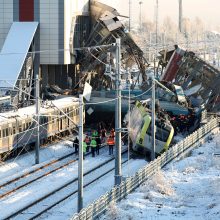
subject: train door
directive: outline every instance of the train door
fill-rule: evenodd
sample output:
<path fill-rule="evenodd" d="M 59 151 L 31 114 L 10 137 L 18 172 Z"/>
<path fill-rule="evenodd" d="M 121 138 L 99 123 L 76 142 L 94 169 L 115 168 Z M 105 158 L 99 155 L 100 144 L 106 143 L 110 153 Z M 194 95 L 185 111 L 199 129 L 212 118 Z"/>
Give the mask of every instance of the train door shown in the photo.
<path fill-rule="evenodd" d="M 67 122 L 67 126 L 69 129 L 70 125 L 70 118 L 69 120 L 70 116 L 70 108 L 67 108 L 67 116 L 68 114 Z"/>
<path fill-rule="evenodd" d="M 9 123 L 8 126 L 8 143 L 10 151 L 12 148 L 13 150 L 13 138 L 12 131 L 13 133 L 12 127 L 12 123 Z"/>
<path fill-rule="evenodd" d="M 60 124 L 59 130 L 62 131 L 63 127 L 63 119 L 62 121 L 63 118 L 61 112 L 60 115 L 60 120 L 59 118 L 60 123 L 59 126 Z"/>
<path fill-rule="evenodd" d="M 2 146 L 3 148 L 2 143 L 2 129 L 0 125 L 0 153 L 2 153 Z"/>
<path fill-rule="evenodd" d="M 9 149 L 9 147 L 8 134 L 9 136 L 8 131 L 8 125 L 6 124 L 4 125 L 2 125 L 2 148 L 3 152 L 7 152 Z"/>
<path fill-rule="evenodd" d="M 60 124 L 59 113 L 60 112 L 56 111 L 56 123 L 57 121 L 56 126 L 56 130 L 58 134 L 59 132 Z"/>
<path fill-rule="evenodd" d="M 16 132 L 17 134 L 16 129 L 16 121 L 13 121 L 12 124 L 12 130 L 11 128 L 12 138 L 11 136 L 12 140 L 12 145 L 13 147 L 16 146 Z"/>
<path fill-rule="evenodd" d="M 51 112 L 49 112 L 48 115 L 47 129 L 47 131 L 49 135 L 52 131 L 52 123 L 53 125 L 52 120 Z"/>

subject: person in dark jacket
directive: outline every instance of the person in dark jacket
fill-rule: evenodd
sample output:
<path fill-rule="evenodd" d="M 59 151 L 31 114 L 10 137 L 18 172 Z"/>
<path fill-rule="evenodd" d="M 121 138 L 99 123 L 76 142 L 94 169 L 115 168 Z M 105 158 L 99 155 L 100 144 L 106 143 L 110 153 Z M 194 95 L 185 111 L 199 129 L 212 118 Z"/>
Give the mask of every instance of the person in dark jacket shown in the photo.
<path fill-rule="evenodd" d="M 73 143 L 73 147 L 75 148 L 75 153 L 78 153 L 79 143 L 79 139 L 76 137 Z"/>
<path fill-rule="evenodd" d="M 93 137 L 90 144 L 92 155 L 92 157 L 95 157 L 95 152 L 97 145 L 95 138 Z"/>
<path fill-rule="evenodd" d="M 99 155 L 99 150 L 101 146 L 101 139 L 99 135 L 97 138 L 96 136 L 96 145 L 97 143 L 96 150 L 96 154 Z"/>

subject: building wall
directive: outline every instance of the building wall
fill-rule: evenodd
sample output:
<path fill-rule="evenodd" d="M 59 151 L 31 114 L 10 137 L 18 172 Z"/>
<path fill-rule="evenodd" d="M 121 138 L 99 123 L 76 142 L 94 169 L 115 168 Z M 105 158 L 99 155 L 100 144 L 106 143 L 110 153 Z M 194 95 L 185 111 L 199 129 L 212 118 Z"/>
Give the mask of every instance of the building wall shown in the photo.
<path fill-rule="evenodd" d="M 41 54 L 41 64 L 71 64 L 70 54 L 69 49 L 70 51 L 70 43 L 72 31 L 73 19 L 77 14 L 88 14 L 89 7 L 88 4 L 89 0 L 45 0 L 40 0 L 40 46 L 41 50 L 45 51 L 49 51 L 49 52 Z"/>
<path fill-rule="evenodd" d="M 64 17 L 64 49 L 65 47 L 66 51 L 64 54 L 65 65 L 71 63 L 70 53 L 67 50 L 71 50 L 71 47 L 73 47 L 73 41 L 74 35 L 73 37 L 74 32 L 74 28 L 76 20 L 76 17 L 79 15 L 88 15 L 89 13 L 89 0 L 82 0 L 78 1 L 74 0 L 72 1 L 68 0 L 64 0 L 64 12 L 65 10 Z"/>
<path fill-rule="evenodd" d="M 40 10 L 39 8 L 40 14 L 39 18 L 40 26 L 40 50 L 45 52 L 40 54 L 40 63 L 43 64 L 58 64 L 60 63 L 59 56 L 59 35 L 63 35 L 62 31 L 59 25 L 59 0 L 40 0 Z"/>
<path fill-rule="evenodd" d="M 8 33 L 10 28 L 13 21 L 13 0 L 0 0 L 0 52 L 1 50 L 3 45 L 6 37 Z"/>
<path fill-rule="evenodd" d="M 74 32 L 72 27 L 74 18 L 78 15 L 88 15 L 89 11 L 89 0 L 0 0 L 0 50 L 2 47 L 5 39 L 7 35 L 11 25 L 13 21 L 30 21 L 34 20 L 40 22 L 40 50 L 45 52 L 40 54 L 40 64 L 71 64 L 70 54 L 68 50 L 70 49 L 70 41 L 72 36 Z"/>

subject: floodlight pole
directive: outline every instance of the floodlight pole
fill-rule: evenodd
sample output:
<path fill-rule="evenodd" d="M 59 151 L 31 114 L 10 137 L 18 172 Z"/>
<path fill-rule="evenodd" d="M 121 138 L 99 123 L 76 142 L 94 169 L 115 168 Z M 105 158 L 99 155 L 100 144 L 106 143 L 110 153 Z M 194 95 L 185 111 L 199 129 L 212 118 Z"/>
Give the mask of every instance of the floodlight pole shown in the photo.
<path fill-rule="evenodd" d="M 131 30 L 131 0 L 129 0 L 129 33 Z"/>
<path fill-rule="evenodd" d="M 115 136 L 116 140 L 115 141 L 116 145 L 115 156 L 115 185 L 119 185 L 121 182 L 121 177 L 122 179 L 121 172 L 121 87 L 120 83 L 121 81 L 120 70 L 121 62 L 120 64 L 121 52 L 121 40 L 122 39 L 118 38 L 116 40 L 116 98 L 115 117 Z"/>
<path fill-rule="evenodd" d="M 79 114 L 80 119 L 79 124 L 79 151 L 78 168 L 78 212 L 80 212 L 83 207 L 83 95 L 79 95 L 79 107 L 80 105 Z"/>
<path fill-rule="evenodd" d="M 152 77 L 152 108 L 151 125 L 151 137 L 152 142 L 151 157 L 152 162 L 155 158 L 155 74 L 156 72 L 155 67 L 156 69 L 155 62 L 155 57 L 154 60 L 154 73 Z"/>
<path fill-rule="evenodd" d="M 36 106 L 36 113 L 37 121 L 36 119 L 37 123 L 37 133 L 35 145 L 35 164 L 39 164 L 39 156 L 40 140 L 40 115 L 39 117 L 40 111 L 40 100 L 39 95 L 40 97 L 39 86 L 39 76 L 40 75 L 36 74 L 35 83 L 35 88 L 36 104 L 35 102 Z"/>

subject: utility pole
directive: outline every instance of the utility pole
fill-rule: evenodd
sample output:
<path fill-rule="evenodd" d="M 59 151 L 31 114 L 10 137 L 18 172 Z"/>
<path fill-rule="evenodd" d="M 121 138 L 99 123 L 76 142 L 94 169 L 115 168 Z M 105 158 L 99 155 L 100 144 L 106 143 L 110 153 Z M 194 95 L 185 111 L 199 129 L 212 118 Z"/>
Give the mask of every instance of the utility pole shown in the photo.
<path fill-rule="evenodd" d="M 142 1 L 139 1 L 140 8 L 140 12 L 139 17 L 140 15 L 139 19 L 140 25 L 139 23 L 140 27 L 140 32 L 142 32 L 142 7 L 141 7 L 143 3 Z"/>
<path fill-rule="evenodd" d="M 79 95 L 79 107 L 80 105 L 79 114 L 80 119 L 79 124 L 79 150 L 78 167 L 78 212 L 80 212 L 83 207 L 83 95 Z"/>
<path fill-rule="evenodd" d="M 131 30 L 131 0 L 129 0 L 129 33 Z"/>
<path fill-rule="evenodd" d="M 152 99 L 151 104 L 152 102 L 152 107 L 151 124 L 151 129 L 152 143 L 151 158 L 152 162 L 155 158 L 155 76 L 156 70 L 155 61 L 155 57 L 154 60 L 154 73 L 152 77 Z"/>
<path fill-rule="evenodd" d="M 40 140 L 40 114 L 39 116 L 40 112 L 40 100 L 39 95 L 40 97 L 39 81 L 39 74 L 36 74 L 35 83 L 35 88 L 36 104 L 36 113 L 37 121 L 36 119 L 37 123 L 37 133 L 35 147 L 35 163 L 38 164 L 39 164 L 39 156 Z"/>
<path fill-rule="evenodd" d="M 155 33 L 156 37 L 155 35 L 156 40 L 155 38 L 156 48 L 156 57 L 157 55 L 158 38 L 158 11 L 159 7 L 158 4 L 158 0 L 156 0 L 156 9 L 155 14 L 156 12 L 155 16 L 156 14 L 155 19 Z"/>
<path fill-rule="evenodd" d="M 179 32 L 182 33 L 182 0 L 179 0 Z"/>
<path fill-rule="evenodd" d="M 116 100 L 115 119 L 115 135 L 116 141 L 115 162 L 115 185 L 119 185 L 121 182 L 121 139 L 121 84 L 120 86 L 121 80 L 120 70 L 121 62 L 120 64 L 121 56 L 121 40 L 122 39 L 118 38 L 116 40 Z"/>

